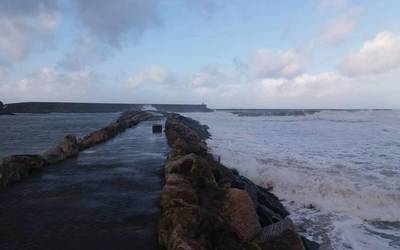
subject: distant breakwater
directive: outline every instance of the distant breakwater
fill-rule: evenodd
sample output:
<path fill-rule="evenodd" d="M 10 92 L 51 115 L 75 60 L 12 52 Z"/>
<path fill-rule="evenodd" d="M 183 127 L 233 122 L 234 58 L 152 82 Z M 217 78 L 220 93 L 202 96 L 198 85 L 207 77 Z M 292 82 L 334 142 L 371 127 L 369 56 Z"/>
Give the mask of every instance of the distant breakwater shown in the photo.
<path fill-rule="evenodd" d="M 205 140 L 209 137 L 208 127 L 200 124 L 196 121 L 177 114 L 168 114 L 165 127 L 166 136 L 171 149 L 168 156 L 164 171 L 165 182 L 161 194 L 161 215 L 158 228 L 158 238 L 160 246 L 168 250 L 177 249 L 267 249 L 271 250 L 284 249 L 290 250 L 311 249 L 318 249 L 319 245 L 306 239 L 298 234 L 295 226 L 288 216 L 289 214 L 277 197 L 264 188 L 256 185 L 244 177 L 239 175 L 237 171 L 226 167 L 221 164 L 208 152 Z"/>
<path fill-rule="evenodd" d="M 67 159 L 78 156 L 79 152 L 106 141 L 114 137 L 125 130 L 153 117 L 152 112 L 140 111 L 128 111 L 123 113 L 119 119 L 103 128 L 93 132 L 82 138 L 78 138 L 73 135 L 67 135 L 54 147 L 40 155 L 12 155 L 1 159 L 0 164 L 0 189 L 29 176 L 33 173 L 44 169 L 50 165 L 59 163 Z"/>
<path fill-rule="evenodd" d="M 58 102 L 24 102 L 22 103 L 12 103 L 5 105 L 4 112 L 15 113 L 101 113 L 122 112 L 126 110 L 139 110 L 148 105 L 142 104 L 131 104 L 109 103 L 80 103 Z M 194 105 L 196 104 L 149 104 L 160 112 L 208 112 L 213 111 L 204 104 Z"/>

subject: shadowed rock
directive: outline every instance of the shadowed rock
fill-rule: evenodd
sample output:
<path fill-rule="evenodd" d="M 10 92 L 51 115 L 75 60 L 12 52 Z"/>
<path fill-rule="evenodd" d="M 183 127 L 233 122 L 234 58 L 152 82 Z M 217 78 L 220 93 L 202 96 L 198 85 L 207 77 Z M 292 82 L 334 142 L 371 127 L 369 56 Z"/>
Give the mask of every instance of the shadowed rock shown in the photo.
<path fill-rule="evenodd" d="M 0 165 L 0 187 L 6 186 L 28 176 L 33 172 L 42 170 L 48 163 L 44 158 L 38 155 L 13 155 L 8 157 L 3 158 Z"/>
<path fill-rule="evenodd" d="M 64 161 L 64 160 L 75 156 L 78 155 L 79 151 L 79 147 L 78 142 L 76 137 L 72 135 L 66 135 L 58 144 L 58 145 L 44 153 L 43 156 L 50 164 L 52 164 Z"/>

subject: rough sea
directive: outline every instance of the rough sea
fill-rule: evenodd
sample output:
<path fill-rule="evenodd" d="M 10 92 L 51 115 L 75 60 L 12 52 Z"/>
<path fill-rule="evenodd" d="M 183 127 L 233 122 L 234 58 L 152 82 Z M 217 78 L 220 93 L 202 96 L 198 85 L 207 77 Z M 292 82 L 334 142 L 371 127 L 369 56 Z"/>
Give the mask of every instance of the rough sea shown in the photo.
<path fill-rule="evenodd" d="M 373 250 L 400 249 L 400 111 L 370 111 L 323 111 L 302 115 L 272 116 L 268 114 L 255 116 L 241 116 L 227 112 L 218 111 L 213 113 L 191 113 L 189 116 L 209 126 L 212 138 L 208 140 L 208 145 L 213 153 L 220 156 L 223 164 L 236 169 L 242 174 L 260 185 L 273 188 L 273 192 L 280 198 L 291 212 L 291 217 L 307 237 L 321 243 L 321 249 L 369 249 Z"/>

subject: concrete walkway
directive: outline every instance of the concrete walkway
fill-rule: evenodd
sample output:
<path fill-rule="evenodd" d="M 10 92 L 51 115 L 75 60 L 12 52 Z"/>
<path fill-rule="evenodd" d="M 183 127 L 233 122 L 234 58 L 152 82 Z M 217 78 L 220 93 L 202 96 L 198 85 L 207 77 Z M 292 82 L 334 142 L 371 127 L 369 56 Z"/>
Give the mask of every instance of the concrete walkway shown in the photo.
<path fill-rule="evenodd" d="M 133 128 L 128 130 L 110 141 L 84 151 L 77 158 L 52 167 L 19 183 L 0 191 L 0 249 L 110 249 L 114 250 L 123 249 L 157 249 L 156 230 L 157 221 L 159 217 L 159 198 L 161 186 L 161 181 L 160 177 L 168 148 L 164 134 L 154 135 L 151 130 L 152 121 L 146 121 Z"/>

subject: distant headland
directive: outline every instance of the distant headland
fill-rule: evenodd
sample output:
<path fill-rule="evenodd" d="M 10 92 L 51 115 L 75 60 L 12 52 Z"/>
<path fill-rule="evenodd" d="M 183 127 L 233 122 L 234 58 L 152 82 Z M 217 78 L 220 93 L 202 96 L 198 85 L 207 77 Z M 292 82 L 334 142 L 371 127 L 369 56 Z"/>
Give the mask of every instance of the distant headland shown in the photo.
<path fill-rule="evenodd" d="M 11 103 L 3 106 L 2 111 L 4 113 L 105 113 L 120 112 L 128 110 L 139 110 L 147 106 L 153 107 L 159 111 L 164 112 L 209 112 L 213 111 L 204 104 L 137 104 L 115 103 L 84 103 L 62 102 L 23 102 L 21 103 Z"/>

